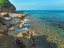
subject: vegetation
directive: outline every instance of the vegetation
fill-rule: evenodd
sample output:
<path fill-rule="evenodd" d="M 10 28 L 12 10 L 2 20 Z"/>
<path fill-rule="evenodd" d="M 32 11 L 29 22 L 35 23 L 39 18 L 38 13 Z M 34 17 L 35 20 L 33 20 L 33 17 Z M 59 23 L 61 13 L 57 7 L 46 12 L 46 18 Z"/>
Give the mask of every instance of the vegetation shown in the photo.
<path fill-rule="evenodd" d="M 11 2 L 10 4 L 9 0 L 0 0 L 0 5 L 2 5 L 6 8 L 9 8 L 11 6 Z"/>
<path fill-rule="evenodd" d="M 7 2 L 7 0 L 0 0 L 0 4 L 3 4 Z"/>

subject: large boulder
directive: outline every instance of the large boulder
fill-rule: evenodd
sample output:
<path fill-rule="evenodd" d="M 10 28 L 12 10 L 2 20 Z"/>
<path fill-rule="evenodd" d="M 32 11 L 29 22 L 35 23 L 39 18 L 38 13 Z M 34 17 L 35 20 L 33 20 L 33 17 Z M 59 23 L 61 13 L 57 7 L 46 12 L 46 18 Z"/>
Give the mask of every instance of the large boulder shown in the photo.
<path fill-rule="evenodd" d="M 21 41 L 19 42 L 24 44 L 22 45 L 25 45 L 26 48 L 31 48 L 32 43 L 33 45 L 33 40 L 32 42 L 31 37 L 29 33 L 27 32 L 22 32 L 24 33 L 19 33 L 17 36 L 17 40 Z M 20 45 L 21 45 L 22 44 L 20 44 Z"/>
<path fill-rule="evenodd" d="M 0 48 L 15 48 L 15 40 L 13 36 L 2 34 L 0 34 Z"/>

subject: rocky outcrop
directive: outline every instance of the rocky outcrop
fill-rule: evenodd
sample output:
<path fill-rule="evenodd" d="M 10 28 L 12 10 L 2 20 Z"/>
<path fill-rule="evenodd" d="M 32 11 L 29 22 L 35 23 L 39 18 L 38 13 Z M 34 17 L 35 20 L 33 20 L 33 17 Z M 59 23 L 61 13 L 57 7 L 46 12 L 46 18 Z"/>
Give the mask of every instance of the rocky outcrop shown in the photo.
<path fill-rule="evenodd" d="M 9 2 L 11 1 L 7 0 L 6 1 L 6 3 L 4 4 L 0 4 L 0 12 L 15 12 L 16 9 L 14 5 Z"/>
<path fill-rule="evenodd" d="M 0 48 L 15 48 L 15 40 L 13 36 L 9 35 L 8 36 L 7 27 L 3 25 L 1 25 L 0 28 Z"/>
<path fill-rule="evenodd" d="M 2 34 L 0 34 L 0 48 L 15 48 L 15 40 L 13 36 Z"/>
<path fill-rule="evenodd" d="M 17 36 L 17 43 L 20 43 L 20 47 L 22 47 L 23 44 L 25 48 L 31 48 L 34 44 L 35 46 L 35 42 L 34 41 L 35 39 L 34 36 L 29 33 L 29 31 L 25 31 L 27 32 L 19 33 Z M 33 38 L 34 40 L 32 40 Z"/>
<path fill-rule="evenodd" d="M 0 17 L 8 17 L 10 15 L 6 12 L 2 12 L 4 13 L 0 13 Z"/>
<path fill-rule="evenodd" d="M 1 13 L 1 16 L 0 16 L 0 40 L 1 42 L 0 43 L 1 43 L 1 45 L 0 48 L 3 48 L 6 47 L 6 48 L 15 48 L 15 44 L 16 44 L 16 46 L 19 46 L 19 48 L 31 48 L 34 45 L 34 41 L 33 41 L 34 40 L 34 32 L 31 33 L 31 32 L 30 33 L 28 28 L 24 28 L 24 25 L 28 21 L 24 20 L 24 17 L 28 16 L 26 14 L 18 14 L 18 13 L 17 14 L 16 13 L 11 13 L 11 14 L 10 13 Z M 18 33 L 18 31 L 17 30 L 20 30 L 21 33 Z M 18 48 L 18 47 L 16 47 L 16 48 Z M 15 39 L 14 38 L 15 37 Z M 17 42 L 15 43 L 15 42 Z M 20 29 L 21 29 L 21 30 Z M 18 35 L 17 34 L 18 34 Z M 17 35 L 17 36 L 16 35 Z M 7 45 L 8 44 L 8 45 Z"/>

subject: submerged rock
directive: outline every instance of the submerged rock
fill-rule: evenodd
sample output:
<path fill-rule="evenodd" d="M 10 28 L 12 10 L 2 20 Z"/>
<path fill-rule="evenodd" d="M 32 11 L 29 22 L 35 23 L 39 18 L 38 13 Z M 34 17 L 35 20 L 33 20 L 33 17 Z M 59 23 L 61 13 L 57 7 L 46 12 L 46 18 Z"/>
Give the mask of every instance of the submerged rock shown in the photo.
<path fill-rule="evenodd" d="M 16 29 L 17 34 L 18 33 L 23 32 L 31 30 L 27 28 L 23 28 L 21 29 Z"/>

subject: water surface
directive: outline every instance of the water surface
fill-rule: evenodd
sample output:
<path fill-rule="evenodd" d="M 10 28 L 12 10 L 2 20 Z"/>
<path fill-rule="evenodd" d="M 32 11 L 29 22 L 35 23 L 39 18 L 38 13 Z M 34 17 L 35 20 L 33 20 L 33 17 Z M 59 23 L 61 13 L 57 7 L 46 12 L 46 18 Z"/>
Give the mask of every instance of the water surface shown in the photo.
<path fill-rule="evenodd" d="M 30 28 L 35 31 L 38 35 L 46 35 L 47 37 L 48 42 L 49 41 L 57 44 L 57 48 L 64 48 L 64 11 L 60 10 L 61 11 L 57 10 L 24 10 L 25 15 L 26 14 L 27 14 L 31 15 L 29 16 L 30 24 Z M 21 12 L 20 10 L 19 12 Z"/>

